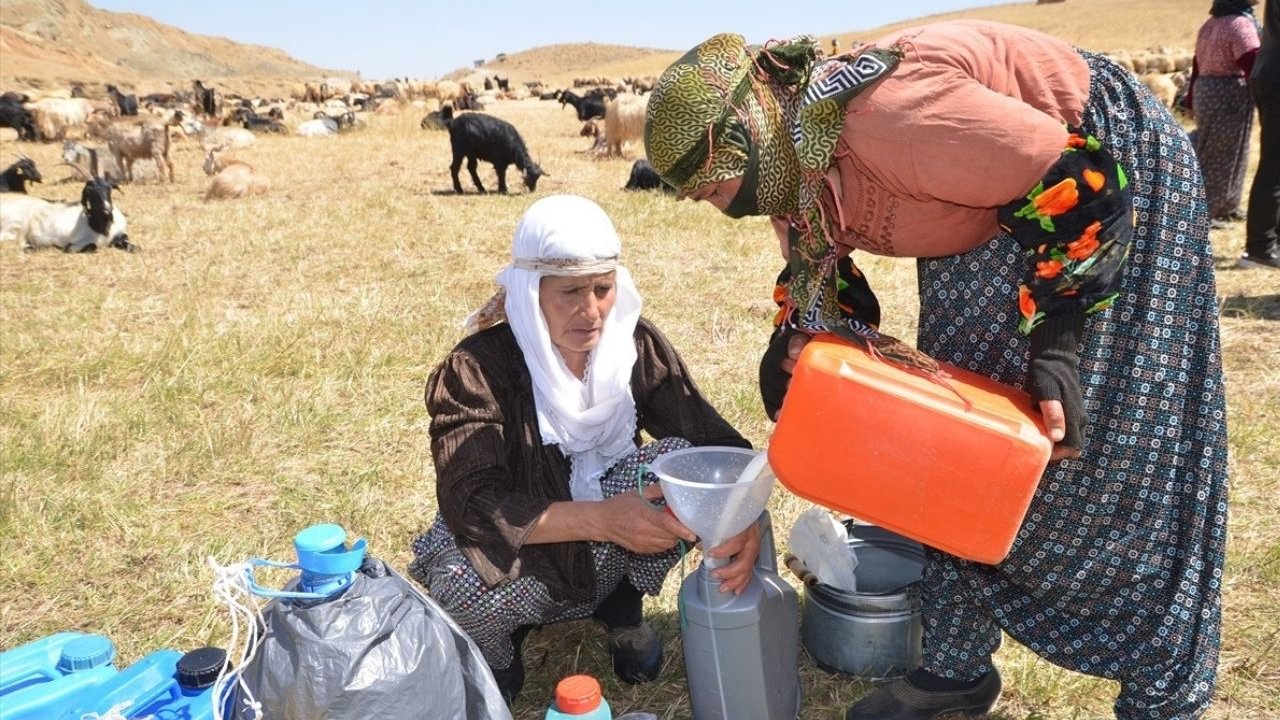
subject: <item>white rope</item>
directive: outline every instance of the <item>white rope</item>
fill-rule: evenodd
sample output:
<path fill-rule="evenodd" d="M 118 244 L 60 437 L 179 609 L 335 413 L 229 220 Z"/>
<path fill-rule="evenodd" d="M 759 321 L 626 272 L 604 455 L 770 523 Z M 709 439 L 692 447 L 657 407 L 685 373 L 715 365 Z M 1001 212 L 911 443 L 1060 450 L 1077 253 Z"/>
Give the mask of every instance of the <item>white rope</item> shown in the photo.
<path fill-rule="evenodd" d="M 231 622 L 231 638 L 227 647 L 229 660 L 234 660 L 235 671 L 231 671 L 232 661 L 222 668 L 214 684 L 211 699 L 215 720 L 224 720 L 224 703 L 231 686 L 238 683 L 242 701 L 248 709 L 247 717 L 251 720 L 259 720 L 262 716 L 262 704 L 254 698 L 252 691 L 243 680 L 243 673 L 257 653 L 256 630 L 266 627 L 256 597 L 249 588 L 250 564 L 244 563 L 223 567 L 211 555 L 206 561 L 215 574 L 212 592 L 216 600 L 227 607 Z"/>

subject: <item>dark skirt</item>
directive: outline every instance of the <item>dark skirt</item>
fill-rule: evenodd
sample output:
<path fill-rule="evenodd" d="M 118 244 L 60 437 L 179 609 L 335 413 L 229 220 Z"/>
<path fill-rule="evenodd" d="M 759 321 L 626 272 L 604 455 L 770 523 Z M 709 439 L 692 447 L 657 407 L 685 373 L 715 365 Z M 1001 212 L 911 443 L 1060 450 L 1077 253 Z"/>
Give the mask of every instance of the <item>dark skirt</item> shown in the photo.
<path fill-rule="evenodd" d="M 1123 271 L 1122 291 L 1113 308 L 1088 318 L 1080 360 L 1080 378 L 1089 420 L 1082 457 L 1053 464 L 1045 472 L 1008 559 L 996 566 L 980 565 L 932 551 L 922 583 L 925 627 L 924 667 L 935 674 L 967 680 L 991 669 L 990 655 L 1000 644 L 1000 629 L 1059 666 L 1123 683 L 1115 708 L 1117 718 L 1193 718 L 1208 708 L 1214 689 L 1220 638 L 1220 598 L 1227 515 L 1227 437 L 1213 265 L 1202 179 L 1189 139 L 1163 106 L 1128 72 L 1101 57 L 1083 52 L 1093 76 L 1084 127 L 1110 148 L 1130 173 L 1136 218 L 1131 254 Z M 1022 249 L 1004 233 L 967 254 L 918 262 L 921 311 L 918 345 L 935 357 L 1013 385 L 1022 386 L 1028 363 L 1029 341 L 1018 333 L 1017 287 L 1025 267 Z"/>
<path fill-rule="evenodd" d="M 1233 214 L 1239 214 L 1247 171 L 1254 110 L 1248 87 L 1242 78 L 1232 77 L 1201 77 L 1196 80 L 1193 92 L 1196 124 L 1195 153 L 1203 173 L 1210 218 L 1226 218 Z"/>

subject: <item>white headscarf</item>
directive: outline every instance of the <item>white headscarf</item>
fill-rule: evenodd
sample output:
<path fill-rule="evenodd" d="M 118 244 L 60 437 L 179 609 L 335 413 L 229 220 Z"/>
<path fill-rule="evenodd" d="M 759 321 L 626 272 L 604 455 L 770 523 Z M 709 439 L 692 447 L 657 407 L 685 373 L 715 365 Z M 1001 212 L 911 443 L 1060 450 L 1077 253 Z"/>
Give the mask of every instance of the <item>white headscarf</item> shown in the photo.
<path fill-rule="evenodd" d="M 630 384 L 632 370 L 637 358 L 633 335 L 643 304 L 628 270 L 617 263 L 621 243 L 610 219 L 597 204 L 580 196 L 558 195 L 537 200 L 524 214 L 514 234 L 512 263 L 498 274 L 497 281 L 505 290 L 504 311 L 525 359 L 532 381 L 542 443 L 558 445 L 571 461 L 570 491 L 574 500 L 602 500 L 600 479 L 612 465 L 635 450 L 636 412 Z M 615 270 L 616 301 L 604 322 L 599 341 L 589 357 L 584 381 L 574 376 L 553 344 L 539 304 L 540 279 L 546 275 L 580 275 L 597 274 Z"/>

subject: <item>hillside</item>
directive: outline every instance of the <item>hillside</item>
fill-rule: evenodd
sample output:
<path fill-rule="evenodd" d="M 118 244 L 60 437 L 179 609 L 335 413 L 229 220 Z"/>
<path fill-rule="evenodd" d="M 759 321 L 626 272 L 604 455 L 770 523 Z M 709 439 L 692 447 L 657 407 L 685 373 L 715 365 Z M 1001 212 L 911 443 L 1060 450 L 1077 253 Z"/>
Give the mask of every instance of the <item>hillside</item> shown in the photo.
<path fill-rule="evenodd" d="M 350 74 L 327 70 L 299 61 L 277 49 L 234 42 L 225 38 L 193 34 L 137 14 L 109 12 L 92 7 L 83 0 L 4 0 L 0 7 L 0 85 L 6 88 L 64 86 L 72 82 L 115 82 L 127 87 L 152 86 L 171 83 L 186 85 L 191 79 L 266 78 L 285 80 Z"/>
<path fill-rule="evenodd" d="M 829 22 L 817 18 L 811 32 L 818 35 L 824 48 L 829 47 L 832 37 L 837 37 L 846 49 L 854 40 L 867 41 L 894 31 L 931 21 L 962 18 L 981 19 L 1032 27 L 1060 37 L 1082 48 L 1097 51 L 1122 49 L 1137 50 L 1157 45 L 1190 50 L 1194 47 L 1195 34 L 1207 15 L 1209 3 L 1205 0 L 1075 0 L 1039 5 L 1029 1 L 965 10 L 919 18 L 875 28 L 841 30 L 833 34 Z M 568 84 L 577 76 L 621 77 L 625 75 L 657 75 L 689 48 L 676 48 L 665 51 L 587 44 L 550 46 L 509 54 L 503 61 L 491 60 L 479 68 L 521 81 L 538 78 L 551 85 Z M 726 20 L 724 31 L 733 31 L 732 20 Z M 458 71 L 459 76 L 475 70 L 466 69 Z M 750 37 L 748 41 L 759 42 L 765 39 Z"/>

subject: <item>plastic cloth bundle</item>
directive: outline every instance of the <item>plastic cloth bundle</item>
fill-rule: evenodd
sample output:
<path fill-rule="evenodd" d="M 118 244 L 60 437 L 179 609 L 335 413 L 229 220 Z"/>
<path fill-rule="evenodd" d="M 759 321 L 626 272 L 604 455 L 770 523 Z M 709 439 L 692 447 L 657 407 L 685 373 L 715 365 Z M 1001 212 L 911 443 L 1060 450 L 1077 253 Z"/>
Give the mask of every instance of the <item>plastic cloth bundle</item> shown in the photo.
<path fill-rule="evenodd" d="M 239 695 L 232 714 L 236 720 L 364 720 L 375 718 L 450 720 L 511 720 L 511 715 L 477 646 L 438 605 L 380 560 L 364 555 L 363 539 L 349 551 L 343 544 L 345 533 L 338 525 L 318 525 L 301 532 L 295 540 L 300 562 L 289 566 L 303 571 L 281 591 L 264 590 L 254 584 L 251 571 L 244 573 L 253 594 L 274 598 L 262 609 L 260 635 L 252 656 L 239 670 Z M 281 565 L 257 559 L 251 565 Z"/>

